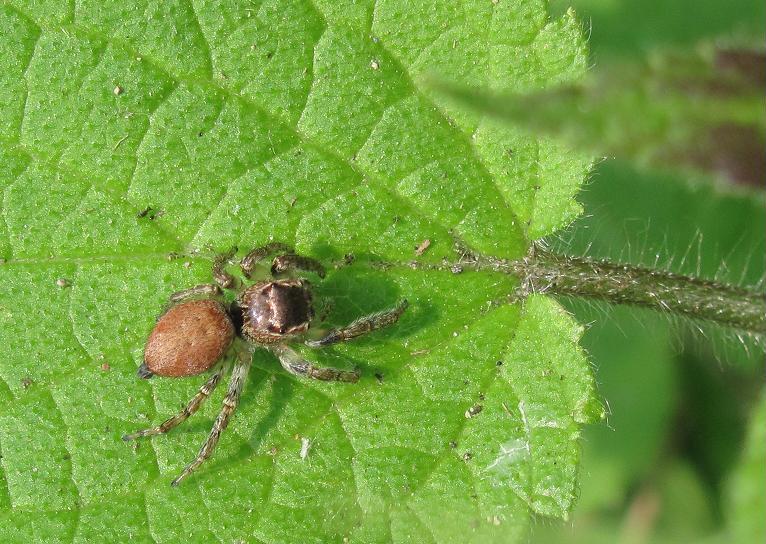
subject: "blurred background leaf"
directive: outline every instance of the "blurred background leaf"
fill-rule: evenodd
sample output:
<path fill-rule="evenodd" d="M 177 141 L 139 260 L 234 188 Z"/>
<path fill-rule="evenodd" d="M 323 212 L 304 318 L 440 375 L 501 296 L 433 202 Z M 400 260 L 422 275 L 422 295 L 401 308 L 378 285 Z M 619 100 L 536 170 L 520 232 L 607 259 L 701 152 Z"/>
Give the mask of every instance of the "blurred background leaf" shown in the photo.
<path fill-rule="evenodd" d="M 610 406 L 609 428 L 589 428 L 585 434 L 582 493 L 571 523 L 539 522 L 533 542 L 676 543 L 685 542 L 764 542 L 763 505 L 766 481 L 761 471 L 766 464 L 762 438 L 753 438 L 765 425 L 754 418 L 746 447 L 745 430 L 764 381 L 762 347 L 748 338 L 740 339 L 730 332 L 703 328 L 704 334 L 664 317 L 642 311 L 571 302 L 567 305 L 581 321 L 592 323 L 582 341 L 595 363 L 601 392 Z M 565 235 L 550 241 L 554 246 L 569 252 L 650 265 L 720 279 L 742 285 L 763 285 L 766 223 L 762 194 L 765 172 L 759 172 L 761 186 L 733 194 L 708 176 L 672 169 L 658 173 L 623 157 L 599 163 L 580 198 L 586 211 Z M 591 58 L 596 70 L 621 63 L 632 66 L 647 66 L 647 58 L 659 49 L 697 51 L 698 44 L 764 43 L 766 4 L 760 1 L 645 1 L 577 0 L 551 3 L 561 12 L 573 5 L 582 19 L 590 22 Z M 763 127 L 763 86 L 758 109 L 749 121 Z"/>
<path fill-rule="evenodd" d="M 746 443 L 737 467 L 732 472 L 732 476 L 729 483 L 727 499 L 728 529 L 727 534 L 732 542 L 761 542 L 766 531 L 766 516 L 763 515 L 766 510 L 766 464 L 764 460 L 766 456 L 766 391 L 763 391 L 749 423 Z"/>
<path fill-rule="evenodd" d="M 570 5 L 576 8 L 582 20 L 590 22 L 589 42 L 592 49 L 592 57 L 596 63 L 617 58 L 627 59 L 644 57 L 649 50 L 659 47 L 676 46 L 690 46 L 716 36 L 732 36 L 760 40 L 766 27 L 766 4 L 758 0 L 735 0 L 727 3 L 716 0 L 675 0 L 671 2 L 660 0 L 551 0 L 552 13 L 565 11 Z"/>
<path fill-rule="evenodd" d="M 760 189 L 766 169 L 766 119 L 761 115 L 763 106 L 763 89 L 766 85 L 766 52 L 761 45 L 751 47 L 706 43 L 689 49 L 653 51 L 649 57 L 638 62 L 622 59 L 601 62 L 581 81 L 569 86 L 525 94 L 505 95 L 474 89 L 440 85 L 449 96 L 487 115 L 524 126 L 532 132 L 553 135 L 574 146 L 598 155 L 628 159 L 634 164 L 693 175 L 698 173 L 710 175 L 722 186 L 750 186 L 751 190 Z"/>

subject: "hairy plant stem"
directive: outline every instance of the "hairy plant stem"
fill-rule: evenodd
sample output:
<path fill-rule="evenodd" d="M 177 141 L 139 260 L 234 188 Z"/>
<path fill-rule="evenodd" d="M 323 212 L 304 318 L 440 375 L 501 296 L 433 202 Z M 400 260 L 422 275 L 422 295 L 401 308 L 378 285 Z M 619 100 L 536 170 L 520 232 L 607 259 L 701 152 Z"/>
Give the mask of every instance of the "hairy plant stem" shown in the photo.
<path fill-rule="evenodd" d="M 557 254 L 535 246 L 525 258 L 517 260 L 505 260 L 479 255 L 463 248 L 458 249 L 462 257 L 458 266 L 475 269 L 486 269 L 513 274 L 521 279 L 519 295 L 523 297 L 533 293 L 545 293 L 602 300 L 610 303 L 640 306 L 682 315 L 690 318 L 704 320 L 756 334 L 766 335 L 766 293 L 702 279 L 643 267 Z"/>

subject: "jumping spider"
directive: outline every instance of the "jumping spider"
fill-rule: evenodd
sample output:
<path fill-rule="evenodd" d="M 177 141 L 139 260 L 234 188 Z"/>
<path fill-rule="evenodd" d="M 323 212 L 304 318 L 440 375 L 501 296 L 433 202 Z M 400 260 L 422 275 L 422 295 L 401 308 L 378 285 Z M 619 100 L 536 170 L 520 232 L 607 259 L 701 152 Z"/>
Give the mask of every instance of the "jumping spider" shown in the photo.
<path fill-rule="evenodd" d="M 401 300 L 394 308 L 359 318 L 345 327 L 332 330 L 317 340 L 305 340 L 313 315 L 311 284 L 305 279 L 292 276 L 299 270 L 311 271 L 324 278 L 324 267 L 316 260 L 295 254 L 288 246 L 276 242 L 251 250 L 239 263 L 244 276 L 250 279 L 258 262 L 275 253 L 281 253 L 273 259 L 271 269 L 272 278 L 237 288 L 238 280 L 224 269 L 234 251 L 218 256 L 213 263 L 213 274 L 216 284 L 203 284 L 170 295 L 168 309 L 159 317 L 146 343 L 143 362 L 138 369 L 138 375 L 145 380 L 155 375 L 166 377 L 183 377 L 201 374 L 223 360 L 231 348 L 237 353 L 223 405 L 210 433 L 195 459 L 189 463 L 171 485 L 176 486 L 210 457 L 237 406 L 251 362 L 253 350 L 260 346 L 273 352 L 286 370 L 293 374 L 319 380 L 330 380 L 353 383 L 358 381 L 360 372 L 316 367 L 288 346 L 288 342 L 304 339 L 307 346 L 316 348 L 349 340 L 395 323 L 408 306 L 407 300 Z M 156 427 L 125 435 L 124 441 L 166 433 L 195 413 L 220 382 L 228 366 L 222 363 L 182 410 Z M 237 290 L 236 300 L 228 305 L 222 298 L 222 288 Z"/>

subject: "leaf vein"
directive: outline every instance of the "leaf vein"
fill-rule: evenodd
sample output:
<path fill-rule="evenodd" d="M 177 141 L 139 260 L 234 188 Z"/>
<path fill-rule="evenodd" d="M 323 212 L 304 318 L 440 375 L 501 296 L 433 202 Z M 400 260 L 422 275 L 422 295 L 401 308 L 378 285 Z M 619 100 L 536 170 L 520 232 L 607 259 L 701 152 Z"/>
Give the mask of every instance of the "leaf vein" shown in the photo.
<path fill-rule="evenodd" d="M 212 54 L 212 50 L 208 39 L 206 35 L 194 5 L 194 0 L 186 0 L 195 25 L 201 39 L 201 44 L 206 56 L 206 69 L 208 73 L 207 75 L 212 79 L 214 64 L 214 60 Z"/>

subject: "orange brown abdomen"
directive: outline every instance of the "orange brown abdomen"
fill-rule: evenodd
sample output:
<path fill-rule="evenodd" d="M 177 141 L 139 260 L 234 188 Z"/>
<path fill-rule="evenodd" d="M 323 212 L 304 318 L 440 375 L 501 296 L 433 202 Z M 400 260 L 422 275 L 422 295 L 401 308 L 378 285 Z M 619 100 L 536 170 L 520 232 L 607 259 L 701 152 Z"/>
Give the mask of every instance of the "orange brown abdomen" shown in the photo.
<path fill-rule="evenodd" d="M 151 373 L 166 377 L 181 377 L 199 374 L 207 370 L 223 357 L 233 340 L 235 331 L 231 320 L 223 305 L 215 300 L 195 300 L 175 305 L 159 318 L 146 343 L 144 354 L 144 364 Z"/>

